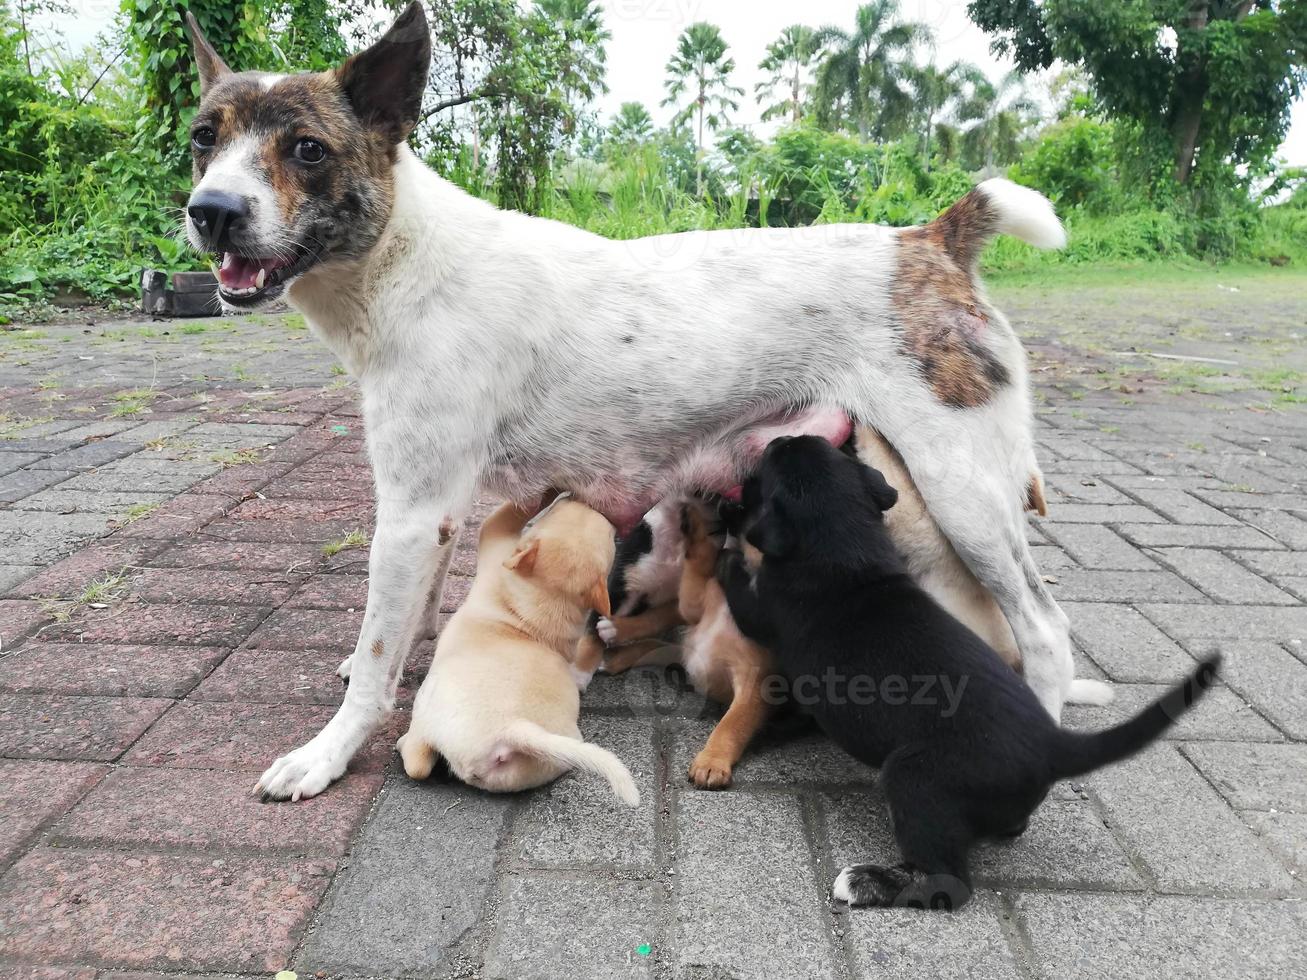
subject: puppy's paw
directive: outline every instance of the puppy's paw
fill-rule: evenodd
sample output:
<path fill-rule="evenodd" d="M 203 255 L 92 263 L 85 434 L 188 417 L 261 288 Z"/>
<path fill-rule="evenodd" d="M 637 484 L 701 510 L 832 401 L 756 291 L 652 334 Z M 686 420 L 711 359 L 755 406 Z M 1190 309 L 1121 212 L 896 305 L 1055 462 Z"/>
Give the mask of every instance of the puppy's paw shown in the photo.
<path fill-rule="evenodd" d="M 726 789 L 732 784 L 733 770 L 731 761 L 723 757 L 710 755 L 705 749 L 699 753 L 689 767 L 688 776 L 695 786 L 701 789 Z"/>
<path fill-rule="evenodd" d="M 345 685 L 348 685 L 352 668 L 353 655 L 352 654 L 343 660 L 336 670 L 337 675 Z"/>
<path fill-rule="evenodd" d="M 295 802 L 316 796 L 344 774 L 348 758 L 324 743 L 318 744 L 311 742 L 276 760 L 260 778 L 254 789 L 263 801 L 288 800 Z"/>
<path fill-rule="evenodd" d="M 607 645 L 612 645 L 616 640 L 618 635 L 618 631 L 612 620 L 606 617 L 600 617 L 597 622 L 596 627 L 596 631 L 601 640 Z"/>
<path fill-rule="evenodd" d="M 841 871 L 832 887 L 832 898 L 855 907 L 862 906 L 892 907 L 939 911 L 956 911 L 971 898 L 971 886 L 961 878 L 946 874 L 929 874 L 911 865 L 901 863 L 893 866 L 866 864 L 850 866 Z"/>

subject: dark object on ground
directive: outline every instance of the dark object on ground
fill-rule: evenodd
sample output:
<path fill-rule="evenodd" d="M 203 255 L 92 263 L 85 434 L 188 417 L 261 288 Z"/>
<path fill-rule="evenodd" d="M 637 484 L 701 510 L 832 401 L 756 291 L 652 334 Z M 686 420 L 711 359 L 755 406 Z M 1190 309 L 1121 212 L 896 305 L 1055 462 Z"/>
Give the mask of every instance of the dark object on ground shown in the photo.
<path fill-rule="evenodd" d="M 141 278 L 141 310 L 153 316 L 199 317 L 221 315 L 222 311 L 217 295 L 217 280 L 211 272 L 180 272 L 172 275 L 170 287 L 167 274 L 159 270 L 145 269 Z"/>

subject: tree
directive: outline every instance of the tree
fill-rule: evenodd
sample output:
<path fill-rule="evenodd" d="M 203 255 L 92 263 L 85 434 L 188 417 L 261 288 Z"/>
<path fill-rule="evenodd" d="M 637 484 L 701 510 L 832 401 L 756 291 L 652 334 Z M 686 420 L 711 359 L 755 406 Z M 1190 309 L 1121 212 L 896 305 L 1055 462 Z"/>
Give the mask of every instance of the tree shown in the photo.
<path fill-rule="evenodd" d="M 1022 76 L 1014 71 L 1006 74 L 996 84 L 978 72 L 973 79 L 969 94 L 958 105 L 956 115 L 963 128 L 965 143 L 986 170 L 992 170 L 996 164 L 1013 162 L 1019 158 L 1022 136 L 1029 127 L 1031 119 L 1038 113 L 1038 107 L 1027 94 Z"/>
<path fill-rule="evenodd" d="M 729 79 L 735 68 L 734 60 L 726 56 L 727 46 L 717 26 L 704 22 L 697 22 L 689 26 L 680 36 L 676 50 L 666 67 L 669 77 L 666 82 L 667 96 L 662 106 L 676 105 L 688 92 L 692 98 L 677 111 L 672 125 L 681 126 L 693 118 L 696 122 L 696 143 L 698 160 L 696 170 L 696 193 L 703 194 L 704 125 L 715 130 L 728 122 L 727 112 L 738 108 L 738 98 L 744 90 L 732 85 Z"/>
<path fill-rule="evenodd" d="M 1275 153 L 1287 129 L 1290 107 L 1307 81 L 1307 0 L 1173 0 L 1163 3 L 1085 3 L 1080 0 L 971 0 L 969 15 L 983 29 L 997 35 L 994 50 L 1012 55 L 1023 72 L 1048 67 L 1056 59 L 1085 69 L 1100 105 L 1113 117 L 1128 119 L 1138 125 L 1147 144 L 1167 147 L 1175 180 L 1187 184 L 1197 168 L 1266 161 Z"/>
<path fill-rule="evenodd" d="M 929 41 L 933 33 L 925 24 L 898 21 L 898 0 L 874 0 L 857 8 L 852 32 L 830 25 L 817 32 L 818 43 L 831 46 L 831 50 L 818 68 L 816 91 L 819 121 L 825 126 L 851 125 L 863 139 L 882 139 L 905 127 L 911 116 L 911 96 L 900 84 L 908 73 L 912 48 L 917 43 Z"/>
<path fill-rule="evenodd" d="M 784 29 L 778 39 L 769 45 L 759 68 L 770 73 L 769 79 L 756 85 L 755 92 L 759 97 L 774 98 L 778 87 L 786 91 L 786 97 L 768 106 L 760 117 L 765 121 L 788 114 L 794 124 L 798 124 L 803 118 L 807 80 L 814 61 L 820 49 L 816 32 L 811 28 L 801 25 L 793 25 Z"/>
<path fill-rule="evenodd" d="M 565 88 L 588 104 L 597 94 L 608 92 L 604 77 L 606 69 L 606 46 L 612 35 L 604 26 L 598 0 L 536 0 L 537 11 L 561 32 L 566 41 L 568 56 L 561 80 Z"/>
<path fill-rule="evenodd" d="M 965 84 L 983 80 L 983 74 L 973 65 L 958 60 L 941 69 L 931 65 L 912 69 L 909 76 L 909 83 L 915 97 L 917 111 L 920 117 L 920 140 L 922 147 L 923 168 L 928 172 L 930 168 L 932 140 L 936 123 L 946 117 L 955 102 L 963 95 Z"/>
<path fill-rule="evenodd" d="M 608 130 L 608 140 L 612 143 L 628 148 L 648 142 L 654 135 L 654 122 L 647 108 L 640 102 L 623 102 L 614 116 Z"/>

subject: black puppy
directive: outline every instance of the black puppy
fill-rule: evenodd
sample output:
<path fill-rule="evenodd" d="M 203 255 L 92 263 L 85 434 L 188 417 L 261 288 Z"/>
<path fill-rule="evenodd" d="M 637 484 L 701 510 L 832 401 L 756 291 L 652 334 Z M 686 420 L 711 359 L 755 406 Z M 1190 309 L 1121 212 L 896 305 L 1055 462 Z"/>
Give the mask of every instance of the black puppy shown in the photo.
<path fill-rule="evenodd" d="M 755 574 L 738 551 L 725 556 L 718 571 L 739 629 L 773 652 L 791 684 L 791 697 L 809 710 L 830 737 L 862 762 L 878 767 L 903 860 L 895 866 L 855 865 L 840 872 L 832 894 L 850 904 L 955 909 L 971 896 L 967 854 L 978 839 L 1019 835 L 1055 780 L 1082 774 L 1130 755 L 1154 740 L 1213 683 L 1219 656 L 1204 663 L 1193 676 L 1130 721 L 1090 735 L 1063 730 L 1047 714 L 1025 683 L 981 640 L 941 608 L 910 578 L 884 527 L 881 513 L 894 505 L 898 495 L 881 474 L 814 437 L 774 440 L 745 490 L 746 539 L 763 554 Z"/>

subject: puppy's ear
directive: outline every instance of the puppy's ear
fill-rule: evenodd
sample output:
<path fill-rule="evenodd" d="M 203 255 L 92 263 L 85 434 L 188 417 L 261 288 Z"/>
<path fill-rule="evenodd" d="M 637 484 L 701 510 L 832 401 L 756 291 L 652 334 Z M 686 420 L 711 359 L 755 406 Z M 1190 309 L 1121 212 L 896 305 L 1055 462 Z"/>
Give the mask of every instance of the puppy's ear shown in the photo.
<path fill-rule="evenodd" d="M 417 125 L 425 91 L 431 55 L 430 33 L 422 2 L 414 0 L 400 15 L 385 35 L 366 50 L 347 59 L 334 73 L 358 118 L 365 126 L 381 135 L 392 145 L 403 142 Z"/>
<path fill-rule="evenodd" d="M 783 558 L 792 553 L 795 545 L 795 532 L 785 516 L 782 508 L 778 502 L 773 500 L 764 505 L 746 535 L 747 542 L 755 547 L 765 556 L 771 558 Z"/>
<path fill-rule="evenodd" d="M 883 474 L 877 469 L 863 465 L 862 469 L 864 482 L 871 497 L 881 511 L 885 511 L 893 507 L 898 499 L 898 491 L 888 483 Z"/>
<path fill-rule="evenodd" d="M 535 538 L 528 543 L 519 547 L 503 564 L 506 569 L 513 570 L 524 576 L 529 576 L 533 573 L 539 556 L 540 546 L 540 538 Z"/>
<path fill-rule="evenodd" d="M 611 616 L 611 604 L 606 581 L 602 576 L 594 584 L 588 596 L 589 607 L 605 617 Z"/>
<path fill-rule="evenodd" d="M 225 76 L 232 74 L 231 70 L 220 57 L 204 35 L 195 17 L 188 11 L 185 15 L 185 22 L 192 41 L 192 54 L 200 78 L 201 97 L 205 94 Z"/>

